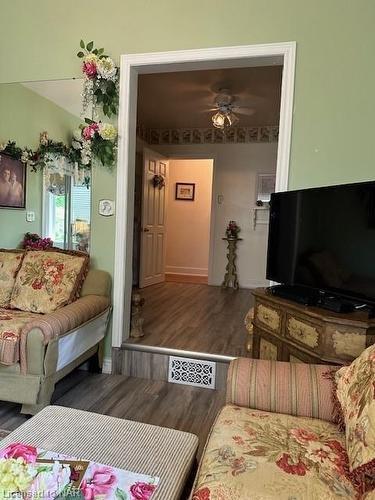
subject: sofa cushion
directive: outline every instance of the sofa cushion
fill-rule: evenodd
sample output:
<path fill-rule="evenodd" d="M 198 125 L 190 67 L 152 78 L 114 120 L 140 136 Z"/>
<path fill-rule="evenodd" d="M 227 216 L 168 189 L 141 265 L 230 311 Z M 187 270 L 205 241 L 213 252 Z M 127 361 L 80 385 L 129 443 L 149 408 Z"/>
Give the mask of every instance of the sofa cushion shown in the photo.
<path fill-rule="evenodd" d="M 11 297 L 16 278 L 17 273 L 21 265 L 24 254 L 24 250 L 12 250 L 0 249 L 0 307 L 9 307 Z"/>
<path fill-rule="evenodd" d="M 352 484 L 347 478 L 348 470 L 348 459 L 345 450 L 345 437 L 334 424 L 322 420 L 254 410 L 227 404 L 221 411 L 213 428 L 204 452 L 198 474 L 193 500 L 234 499 L 255 499 L 259 500 L 282 499 L 328 499 L 357 498 L 357 493 Z"/>
<path fill-rule="evenodd" d="M 20 348 L 19 350 L 21 332 L 23 328 L 27 323 L 40 317 L 40 315 L 33 313 L 2 308 L 0 308 L 0 363 L 6 365 L 11 365 L 18 362 L 20 358 Z"/>
<path fill-rule="evenodd" d="M 336 374 L 337 389 L 336 394 L 341 406 L 345 425 L 346 439 L 346 444 L 349 460 L 350 469 L 353 470 L 363 471 L 375 478 L 375 344 L 366 349 L 359 357 L 354 360 L 350 366 L 341 368 Z"/>
<path fill-rule="evenodd" d="M 30 250 L 26 253 L 16 279 L 11 298 L 10 307 L 18 309 L 38 313 L 49 313 L 71 302 L 77 298 L 87 270 L 89 259 L 88 255 L 81 252 L 67 252 L 55 250 L 36 251 Z"/>

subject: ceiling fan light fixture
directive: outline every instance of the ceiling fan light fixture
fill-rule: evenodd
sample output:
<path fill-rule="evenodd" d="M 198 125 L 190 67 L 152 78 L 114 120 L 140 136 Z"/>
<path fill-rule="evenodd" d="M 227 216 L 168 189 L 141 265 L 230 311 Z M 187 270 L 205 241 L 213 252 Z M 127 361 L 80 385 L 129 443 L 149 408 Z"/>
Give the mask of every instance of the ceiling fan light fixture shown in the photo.
<path fill-rule="evenodd" d="M 224 129 L 225 125 L 225 120 L 226 116 L 220 111 L 219 111 L 212 116 L 212 120 L 214 127 L 221 129 Z"/>
<path fill-rule="evenodd" d="M 239 122 L 239 118 L 232 112 L 229 112 L 226 116 L 227 119 L 230 127 L 237 124 Z"/>

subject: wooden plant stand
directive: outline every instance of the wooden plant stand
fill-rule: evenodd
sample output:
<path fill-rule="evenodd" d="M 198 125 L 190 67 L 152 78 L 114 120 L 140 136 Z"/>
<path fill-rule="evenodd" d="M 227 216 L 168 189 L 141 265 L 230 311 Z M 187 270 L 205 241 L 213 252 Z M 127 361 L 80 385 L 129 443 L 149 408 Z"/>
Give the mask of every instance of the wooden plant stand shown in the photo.
<path fill-rule="evenodd" d="M 227 249 L 228 251 L 227 256 L 228 262 L 226 267 L 226 271 L 222 285 L 223 288 L 233 288 L 234 290 L 238 290 L 239 286 L 237 274 L 236 263 L 237 254 L 236 256 L 237 245 L 237 241 L 242 241 L 242 238 L 221 238 L 225 241 L 227 241 Z"/>

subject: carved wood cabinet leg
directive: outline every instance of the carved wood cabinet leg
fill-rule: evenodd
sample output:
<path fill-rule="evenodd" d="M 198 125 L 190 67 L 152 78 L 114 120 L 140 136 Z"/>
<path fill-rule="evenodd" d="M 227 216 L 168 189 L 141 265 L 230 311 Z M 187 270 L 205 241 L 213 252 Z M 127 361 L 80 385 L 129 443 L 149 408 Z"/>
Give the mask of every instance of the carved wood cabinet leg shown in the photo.
<path fill-rule="evenodd" d="M 252 352 L 252 357 L 255 359 L 259 359 L 260 357 L 260 336 L 256 333 L 255 328 L 253 333 Z"/>
<path fill-rule="evenodd" d="M 132 294 L 132 299 L 131 306 L 132 304 L 131 313 L 131 323 L 130 338 L 140 338 L 144 336 L 143 327 L 144 319 L 142 316 L 142 310 L 145 300 L 141 296 L 138 290 L 134 290 Z"/>

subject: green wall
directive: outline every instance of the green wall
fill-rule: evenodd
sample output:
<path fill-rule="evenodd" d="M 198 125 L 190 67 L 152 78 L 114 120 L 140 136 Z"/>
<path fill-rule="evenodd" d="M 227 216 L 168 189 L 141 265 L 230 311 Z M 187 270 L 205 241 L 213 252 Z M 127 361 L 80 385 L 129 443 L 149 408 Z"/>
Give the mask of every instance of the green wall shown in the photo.
<path fill-rule="evenodd" d="M 68 142 L 72 131 L 81 121 L 53 103 L 20 84 L 0 84 L 0 143 L 6 143 L 10 139 L 15 141 L 21 147 L 27 146 L 35 149 L 39 142 L 39 133 L 46 130 L 51 138 Z M 27 172 L 26 187 L 26 210 L 0 209 L 0 247 L 13 248 L 18 246 L 26 232 L 35 232 L 41 234 L 41 215 L 42 215 L 42 174 L 31 172 L 29 168 Z M 35 222 L 26 222 L 26 210 L 35 211 Z"/>
<path fill-rule="evenodd" d="M 117 59 L 121 53 L 128 53 L 286 41 L 295 40 L 297 44 L 296 92 L 290 179 L 292 187 L 324 184 L 373 178 L 374 149 L 373 132 L 375 73 L 373 58 L 375 46 L 375 0 L 236 0 L 232 2 L 221 0 L 108 0 L 104 3 L 97 0 L 64 0 L 60 2 L 12 0 L 12 2 L 2 2 L 2 18 L 6 19 L 0 33 L 0 81 L 13 81 L 63 78 L 80 75 L 79 60 L 75 57 L 80 38 L 93 39 Z"/>
<path fill-rule="evenodd" d="M 235 0 L 231 2 L 219 0 L 108 0 L 104 3 L 97 0 L 65 0 L 60 2 L 12 0 L 12 2 L 2 2 L 2 18 L 6 20 L 0 32 L 0 82 L 65 78 L 80 75 L 80 65 L 76 55 L 80 39 L 94 40 L 116 59 L 123 53 L 130 53 L 288 41 L 297 41 L 297 57 L 293 130 L 290 172 L 290 188 L 374 179 L 374 166 L 375 66 L 373 62 L 375 43 L 375 0 Z M 114 218 L 100 218 L 96 213 L 97 201 L 103 197 L 115 198 L 115 176 L 99 169 L 93 178 L 93 258 L 98 267 L 111 270 L 113 265 Z"/>

